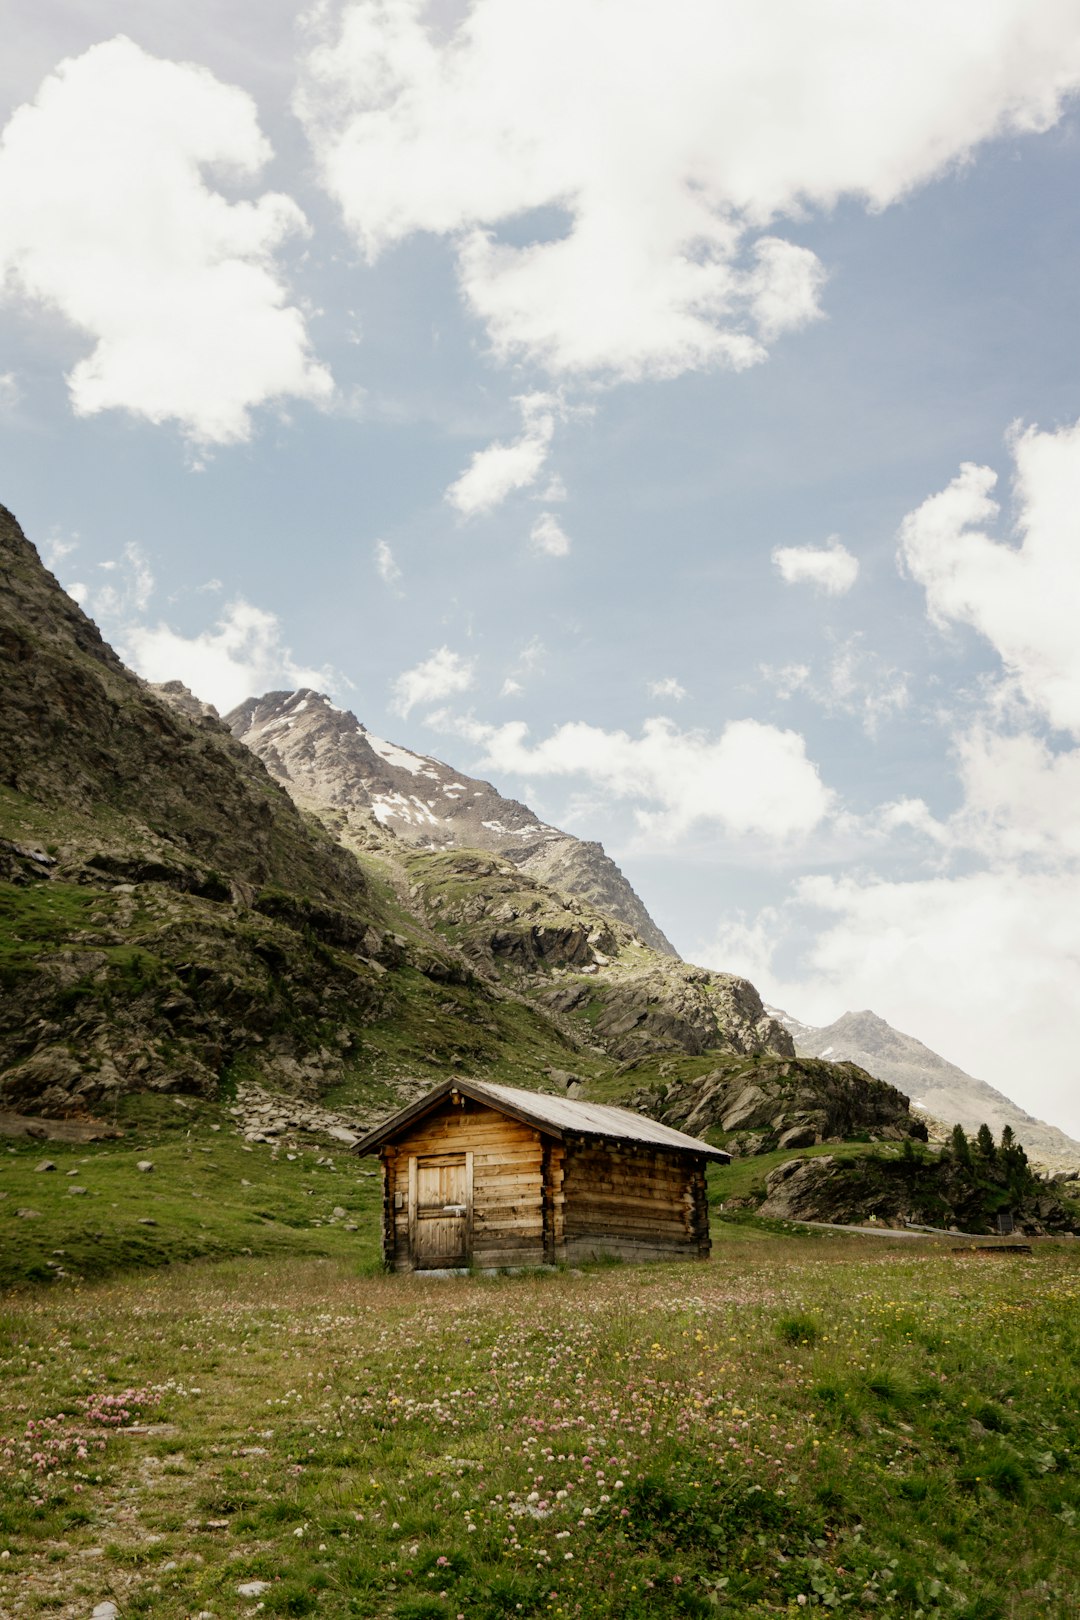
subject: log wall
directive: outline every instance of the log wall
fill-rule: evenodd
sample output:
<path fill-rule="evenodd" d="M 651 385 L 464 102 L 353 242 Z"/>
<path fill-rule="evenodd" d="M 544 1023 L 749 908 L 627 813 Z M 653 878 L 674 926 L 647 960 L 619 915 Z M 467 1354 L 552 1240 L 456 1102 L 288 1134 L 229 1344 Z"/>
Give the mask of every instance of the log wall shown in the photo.
<path fill-rule="evenodd" d="M 564 1233 L 561 1258 L 572 1262 L 609 1256 L 629 1260 L 678 1259 L 707 1259 L 710 1252 L 704 1159 L 642 1144 L 566 1139 L 563 1156 Z"/>

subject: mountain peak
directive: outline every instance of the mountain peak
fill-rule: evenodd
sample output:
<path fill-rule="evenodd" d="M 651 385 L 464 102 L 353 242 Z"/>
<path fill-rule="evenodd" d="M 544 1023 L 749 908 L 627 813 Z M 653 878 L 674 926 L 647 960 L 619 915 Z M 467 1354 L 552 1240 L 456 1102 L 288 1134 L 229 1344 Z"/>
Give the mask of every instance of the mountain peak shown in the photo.
<path fill-rule="evenodd" d="M 418 849 L 473 848 L 504 856 L 533 878 L 588 901 L 600 911 L 628 925 L 649 947 L 673 958 L 678 956 L 620 870 L 597 842 L 585 842 L 540 820 L 524 803 L 503 796 L 490 782 L 470 777 L 433 756 L 422 755 L 371 733 L 355 715 L 334 705 L 325 695 L 305 688 L 295 692 L 272 692 L 246 701 L 224 718 L 234 735 L 252 749 L 293 794 L 318 811 L 364 813 L 403 842 Z"/>

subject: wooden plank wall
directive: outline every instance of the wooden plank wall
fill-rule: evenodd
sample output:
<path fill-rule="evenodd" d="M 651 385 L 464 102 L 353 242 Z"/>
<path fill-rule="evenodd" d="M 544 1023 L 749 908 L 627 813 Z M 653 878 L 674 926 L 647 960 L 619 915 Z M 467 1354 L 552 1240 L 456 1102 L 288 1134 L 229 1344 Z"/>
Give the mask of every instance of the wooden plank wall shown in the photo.
<path fill-rule="evenodd" d="M 544 1145 L 539 1132 L 465 1097 L 458 1104 L 449 1100 L 407 1129 L 382 1154 L 384 1169 L 384 1257 L 394 1270 L 411 1270 L 408 1222 L 408 1167 L 409 1157 L 468 1152 L 473 1154 L 472 1263 L 484 1267 L 540 1264 L 545 1260 L 544 1177 Z"/>
<path fill-rule="evenodd" d="M 704 1162 L 692 1155 L 672 1153 L 643 1144 L 604 1143 L 589 1139 L 567 1140 L 563 1151 L 562 1188 L 564 1226 L 562 1250 L 557 1257 L 571 1262 L 609 1256 L 631 1260 L 708 1258 L 710 1252 Z"/>

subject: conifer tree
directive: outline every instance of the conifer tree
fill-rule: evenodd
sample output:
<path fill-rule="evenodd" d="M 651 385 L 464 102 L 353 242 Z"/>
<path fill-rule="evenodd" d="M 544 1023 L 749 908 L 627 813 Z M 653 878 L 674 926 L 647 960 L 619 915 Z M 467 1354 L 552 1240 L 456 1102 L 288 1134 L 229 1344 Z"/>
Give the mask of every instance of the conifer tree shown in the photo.
<path fill-rule="evenodd" d="M 971 1164 L 971 1153 L 970 1144 L 962 1125 L 958 1122 L 954 1125 L 951 1135 L 949 1144 L 953 1156 L 959 1164 L 966 1166 Z"/>
<path fill-rule="evenodd" d="M 988 1124 L 982 1123 L 976 1135 L 975 1144 L 977 1153 L 988 1165 L 996 1162 L 997 1148 Z"/>

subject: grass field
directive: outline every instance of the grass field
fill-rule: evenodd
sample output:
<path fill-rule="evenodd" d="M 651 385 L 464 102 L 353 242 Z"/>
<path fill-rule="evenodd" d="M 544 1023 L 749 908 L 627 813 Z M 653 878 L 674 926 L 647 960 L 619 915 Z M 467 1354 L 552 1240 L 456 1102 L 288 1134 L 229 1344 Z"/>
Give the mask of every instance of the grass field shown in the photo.
<path fill-rule="evenodd" d="M 134 1184 L 166 1235 L 191 1207 L 195 1233 L 244 1234 L 252 1255 L 10 1290 L 0 1308 L 0 1614 L 84 1617 L 109 1598 L 122 1616 L 357 1615 L 399 1620 L 776 1615 L 820 1607 L 858 1615 L 1010 1617 L 1080 1615 L 1080 1265 L 1065 1243 L 1010 1258 L 748 1233 L 719 1224 L 713 1263 L 492 1278 L 387 1278 L 374 1271 L 373 1183 L 357 1180 L 356 1167 L 244 1154 L 236 1139 L 212 1142 L 176 1131 L 154 1144 L 157 1169 Z M 63 1154 L 76 1153 L 97 1230 L 124 1219 L 134 1155 L 130 1143 L 78 1150 L 33 1147 L 60 1167 L 37 1176 L 19 1148 L 0 1177 L 4 1191 L 29 1175 L 66 1217 Z M 335 1205 L 353 1212 L 357 1232 L 326 1224 Z M 4 1242 L 41 1224 L 1 1217 Z M 259 1188 L 238 1188 L 236 1168 L 256 1162 Z"/>

